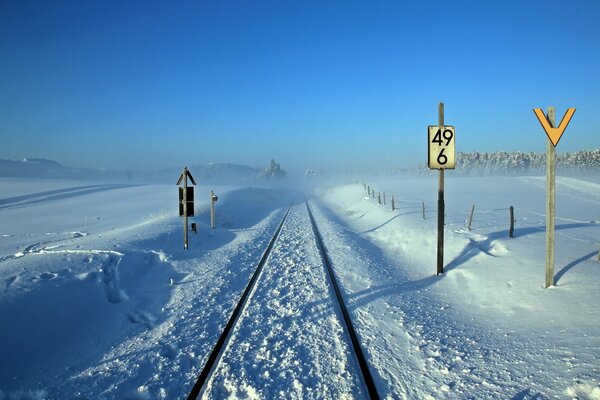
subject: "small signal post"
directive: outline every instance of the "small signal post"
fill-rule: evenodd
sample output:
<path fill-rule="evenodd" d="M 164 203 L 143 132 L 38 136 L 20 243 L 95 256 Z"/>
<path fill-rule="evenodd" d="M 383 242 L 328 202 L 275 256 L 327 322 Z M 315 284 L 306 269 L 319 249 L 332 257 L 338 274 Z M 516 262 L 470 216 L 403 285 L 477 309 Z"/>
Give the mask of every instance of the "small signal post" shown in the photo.
<path fill-rule="evenodd" d="M 438 204 L 438 229 L 437 252 L 437 266 L 436 275 L 444 273 L 443 264 L 444 240 L 445 209 L 444 194 L 444 173 L 445 169 L 455 169 L 455 131 L 453 126 L 448 126 L 444 125 L 444 103 L 440 101 L 438 109 L 438 125 L 428 126 L 428 167 L 431 169 L 439 169 Z"/>
<path fill-rule="evenodd" d="M 216 203 L 218 199 L 218 196 L 214 194 L 214 190 L 211 190 L 210 195 L 210 208 L 211 224 L 211 228 L 215 230 L 216 224 L 215 201 Z"/>
<path fill-rule="evenodd" d="M 195 181 L 188 169 L 185 166 L 176 184 L 179 185 L 179 216 L 183 218 L 184 224 L 183 228 L 184 234 L 184 249 L 188 251 L 188 217 L 194 215 L 194 187 L 188 187 L 188 177 L 192 184 L 196 185 Z"/>

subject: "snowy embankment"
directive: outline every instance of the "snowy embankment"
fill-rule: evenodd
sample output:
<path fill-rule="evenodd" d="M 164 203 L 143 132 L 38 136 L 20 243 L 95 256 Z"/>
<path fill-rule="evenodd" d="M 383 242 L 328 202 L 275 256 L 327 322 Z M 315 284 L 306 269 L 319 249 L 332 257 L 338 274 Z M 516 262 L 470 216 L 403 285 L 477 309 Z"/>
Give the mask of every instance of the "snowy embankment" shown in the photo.
<path fill-rule="evenodd" d="M 446 181 L 445 274 L 435 277 L 437 180 L 368 182 L 387 194 L 388 206 L 378 205 L 359 184 L 317 190 L 310 202 L 371 368 L 378 391 L 383 398 L 437 399 L 480 398 L 542 399 L 557 398 L 600 399 L 600 310 L 597 306 L 600 265 L 596 260 L 600 236 L 600 185 L 575 179 L 557 178 L 556 286 L 543 290 L 545 257 L 545 182 L 543 178 L 453 178 L 448 173 Z M 179 399 L 187 396 L 292 197 L 288 191 L 256 188 L 217 188 L 217 230 L 208 229 L 208 187 L 196 188 L 198 234 L 190 233 L 190 251 L 184 251 L 175 185 L 115 185 L 0 179 L 0 399 Z M 293 398 L 331 396 L 363 397 L 331 297 L 304 212 L 297 206 L 246 307 L 206 396 L 280 396 Z M 508 238 L 509 205 L 516 207 L 515 238 Z M 476 205 L 471 232 L 465 226 L 472 204 Z M 392 211 L 388 202 L 394 193 L 398 210 Z M 426 219 L 422 218 L 422 200 L 426 207 Z"/>
<path fill-rule="evenodd" d="M 290 201 L 288 194 L 281 191 L 255 188 L 215 188 L 220 197 L 217 207 L 218 229 L 212 231 L 208 226 L 208 188 L 196 189 L 198 234 L 190 233 L 190 250 L 184 252 L 181 221 L 177 214 L 177 187 L 171 186 L 83 185 L 79 182 L 40 182 L 6 179 L 0 181 L 0 283 L 0 398 L 185 398 L 219 334 L 279 219 L 281 211 Z"/>
<path fill-rule="evenodd" d="M 600 281 L 600 265 L 596 260 L 600 238 L 600 185 L 569 178 L 557 178 L 557 198 L 555 287 L 543 289 L 545 263 L 545 178 L 446 178 L 445 274 L 436 277 L 437 180 L 368 182 L 386 194 L 388 206 L 378 205 L 377 198 L 369 198 L 360 184 L 319 191 L 324 207 L 319 217 L 329 222 L 322 229 L 355 318 L 360 321 L 359 331 L 380 377 L 378 385 L 394 398 L 600 398 L 600 310 L 597 306 Z M 509 205 L 515 206 L 516 221 L 514 238 L 508 238 Z M 466 222 L 473 203 L 476 207 L 471 231 L 466 230 Z M 389 201 L 394 193 L 397 210 L 392 212 Z M 422 200 L 426 205 L 426 220 L 422 216 Z"/>

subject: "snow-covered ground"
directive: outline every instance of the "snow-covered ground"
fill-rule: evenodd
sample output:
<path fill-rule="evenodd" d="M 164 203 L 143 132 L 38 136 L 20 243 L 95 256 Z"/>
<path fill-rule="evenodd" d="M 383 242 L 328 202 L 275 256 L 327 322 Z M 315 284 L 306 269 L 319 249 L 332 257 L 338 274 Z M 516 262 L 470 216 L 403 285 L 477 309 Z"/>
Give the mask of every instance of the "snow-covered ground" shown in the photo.
<path fill-rule="evenodd" d="M 173 185 L 120 185 L 2 178 L 0 186 L 0 399 L 128 399 L 185 399 L 291 200 L 297 199 L 276 246 L 243 313 L 204 396 L 208 398 L 363 398 L 365 394 L 309 225 L 301 194 L 284 189 L 217 186 L 217 230 L 208 228 L 208 187 L 196 188 L 198 234 L 190 233 L 190 251 L 183 250 L 181 221 L 177 214 L 177 188 Z M 600 265 L 597 260 L 600 237 L 600 184 L 572 178 L 557 178 L 555 287 L 543 289 L 545 261 L 545 178 L 453 178 L 449 173 L 446 180 L 445 274 L 435 277 L 437 179 L 367 182 L 387 195 L 387 207 L 368 197 L 361 183 L 314 189 L 310 201 L 382 398 L 600 399 L 600 310 L 598 304 Z M 508 238 L 509 206 L 515 206 L 515 238 Z M 465 227 L 472 204 L 476 207 L 471 231 Z M 388 204 L 393 193 L 398 210 L 392 211 Z M 422 218 L 422 200 L 427 211 Z"/>

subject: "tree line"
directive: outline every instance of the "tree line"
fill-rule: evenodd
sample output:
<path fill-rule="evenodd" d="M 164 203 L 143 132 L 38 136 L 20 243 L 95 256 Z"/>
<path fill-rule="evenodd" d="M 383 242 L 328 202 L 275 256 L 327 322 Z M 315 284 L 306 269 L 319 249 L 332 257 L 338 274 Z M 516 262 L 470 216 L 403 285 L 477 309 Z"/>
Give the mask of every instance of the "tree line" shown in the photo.
<path fill-rule="evenodd" d="M 502 151 L 492 152 L 459 152 L 456 156 L 456 174 L 470 176 L 493 175 L 517 175 L 544 174 L 546 166 L 546 153 L 524 152 L 517 151 L 509 152 Z M 556 167 L 563 173 L 595 173 L 600 172 L 600 149 L 563 153 L 556 156 Z M 418 166 L 419 173 L 425 173 L 428 169 L 426 163 Z"/>

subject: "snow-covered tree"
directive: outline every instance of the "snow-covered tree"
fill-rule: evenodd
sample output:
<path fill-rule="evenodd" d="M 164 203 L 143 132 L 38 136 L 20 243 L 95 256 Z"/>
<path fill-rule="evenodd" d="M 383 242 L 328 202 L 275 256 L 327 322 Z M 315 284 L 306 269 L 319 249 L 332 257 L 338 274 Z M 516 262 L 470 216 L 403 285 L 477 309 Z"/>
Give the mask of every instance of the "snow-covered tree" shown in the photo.
<path fill-rule="evenodd" d="M 280 164 L 273 159 L 272 159 L 268 167 L 261 173 L 261 177 L 264 177 L 269 179 L 274 178 L 279 179 L 277 178 L 282 178 L 286 176 L 286 171 L 281 168 Z"/>

